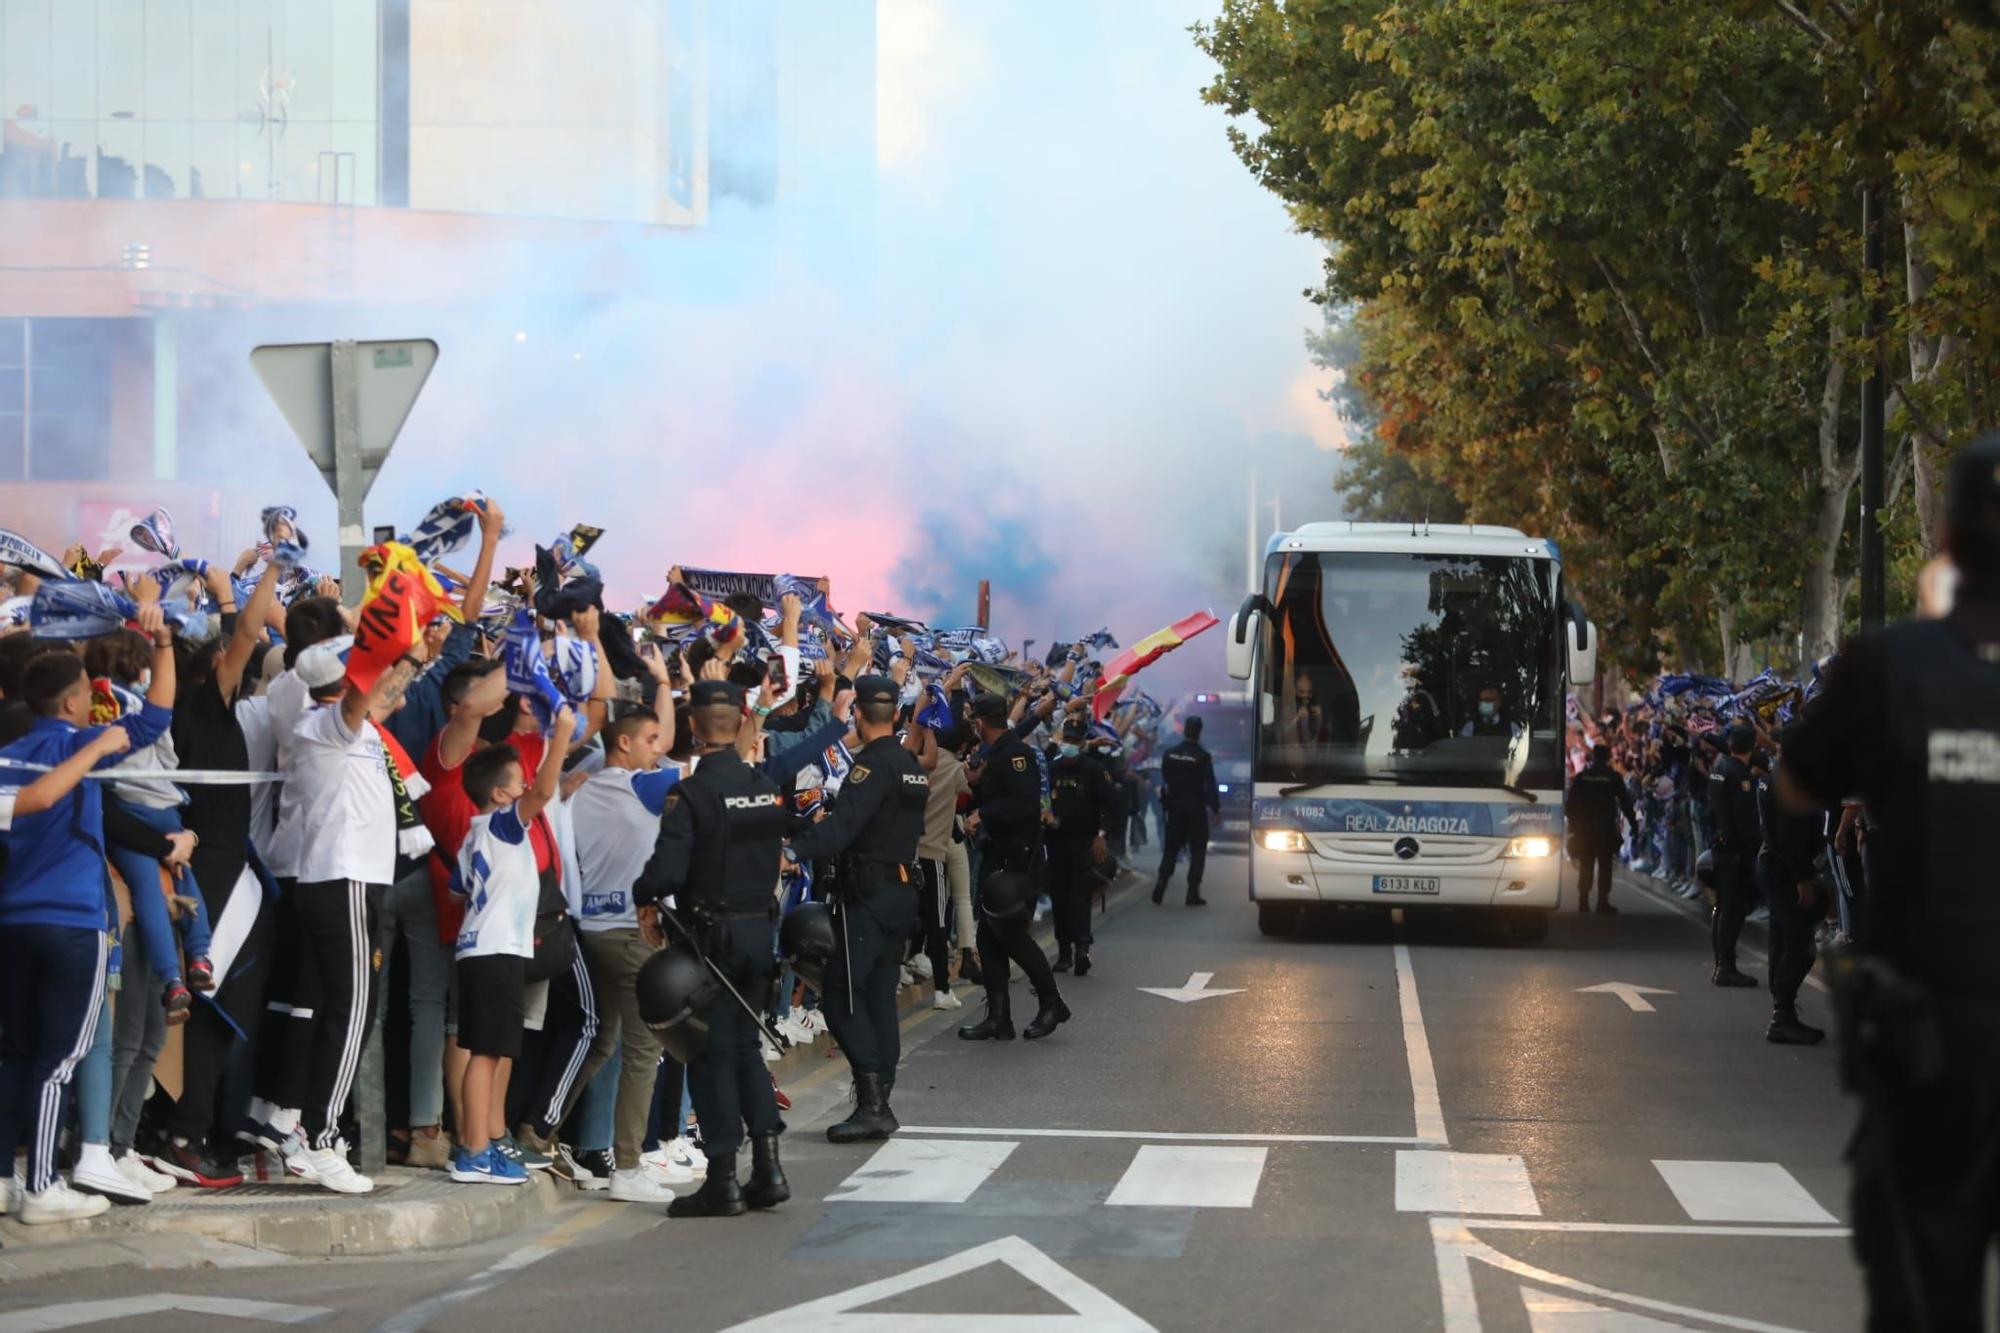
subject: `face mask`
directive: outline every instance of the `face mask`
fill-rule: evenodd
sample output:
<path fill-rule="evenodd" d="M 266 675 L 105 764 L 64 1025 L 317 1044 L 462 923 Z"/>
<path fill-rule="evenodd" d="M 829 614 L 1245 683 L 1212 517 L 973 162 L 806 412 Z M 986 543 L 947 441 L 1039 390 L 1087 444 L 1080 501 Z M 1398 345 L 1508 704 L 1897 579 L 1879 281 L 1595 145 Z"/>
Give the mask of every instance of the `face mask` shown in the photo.
<path fill-rule="evenodd" d="M 1479 715 L 1484 720 L 1492 720 L 1497 717 L 1498 707 L 1495 703 L 1483 701 L 1478 704 Z"/>
<path fill-rule="evenodd" d="M 136 692 L 143 695 L 149 692 L 152 680 L 152 672 L 149 667 L 141 671 L 135 684 Z"/>
<path fill-rule="evenodd" d="M 1081 752 L 1081 747 L 1075 744 L 1066 743 L 1059 745 L 1059 755 L 1065 759 L 1072 759 L 1078 757 Z"/>

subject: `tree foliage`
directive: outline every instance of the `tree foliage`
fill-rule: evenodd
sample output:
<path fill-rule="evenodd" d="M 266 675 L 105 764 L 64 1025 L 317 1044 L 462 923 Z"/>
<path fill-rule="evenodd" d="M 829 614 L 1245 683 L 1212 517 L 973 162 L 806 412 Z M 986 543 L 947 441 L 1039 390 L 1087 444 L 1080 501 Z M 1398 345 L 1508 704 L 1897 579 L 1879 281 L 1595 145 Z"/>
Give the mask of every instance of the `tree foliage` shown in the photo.
<path fill-rule="evenodd" d="M 1205 95 L 1230 112 L 1237 155 L 1329 249 L 1323 301 L 1354 312 L 1346 380 L 1365 400 L 1371 439 L 1343 483 L 1364 509 L 1381 512 L 1440 486 L 1475 520 L 1514 523 L 1556 536 L 1621 660 L 1643 671 L 1659 656 L 1712 663 L 1745 642 L 1825 651 L 1839 630 L 1852 570 L 1856 387 L 1874 351 L 1889 355 L 1904 436 L 1902 505 L 1920 515 L 1941 454 L 1994 418 L 1995 275 L 2000 272 L 2000 174 L 1993 171 L 1995 34 L 1954 19 L 1945 0 L 1902 0 L 1930 17 L 1873 27 L 1854 0 L 1747 0 L 1713 7 L 1666 0 L 1229 0 L 1195 36 L 1221 69 Z M 1893 308 L 1884 337 L 1862 340 L 1858 188 L 1878 179 L 1896 224 L 1895 263 L 1914 255 L 1910 282 L 1873 293 Z M 1933 523 L 1891 527 L 1915 548 L 1934 538 Z M 1867 92 L 1843 88 L 1840 69 L 1871 68 Z"/>

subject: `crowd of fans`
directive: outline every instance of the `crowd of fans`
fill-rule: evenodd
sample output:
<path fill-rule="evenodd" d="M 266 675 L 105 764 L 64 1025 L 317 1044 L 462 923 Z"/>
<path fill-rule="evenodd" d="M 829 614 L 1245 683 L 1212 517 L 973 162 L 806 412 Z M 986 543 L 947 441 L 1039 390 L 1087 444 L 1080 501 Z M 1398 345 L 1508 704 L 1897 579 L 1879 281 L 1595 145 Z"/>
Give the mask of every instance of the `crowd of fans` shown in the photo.
<path fill-rule="evenodd" d="M 1097 881 L 1108 882 L 1156 803 L 1140 771 L 1155 748 L 1162 709 L 1142 693 L 1100 685 L 1105 630 L 1028 661 L 978 627 L 941 629 L 889 614 L 838 616 L 824 580 L 673 568 L 665 594 L 628 615 L 609 610 L 589 552 L 602 533 L 580 524 L 513 569 L 499 562 L 506 521 L 498 503 L 476 493 L 440 502 L 405 536 L 363 552 L 367 596 L 350 608 L 335 578 L 316 572 L 294 509 L 267 508 L 258 538 L 230 564 L 183 553 L 164 511 L 133 527 L 133 543 L 159 562 L 140 574 L 107 576 L 123 552 L 47 551 L 0 531 L 0 1076 L 0 1208 L 29 1223 L 78 1218 L 183 1185 L 219 1189 L 280 1171 L 339 1193 L 364 1193 L 354 1092 L 372 1027 L 382 1025 L 390 1160 L 473 1184 L 515 1184 L 544 1169 L 622 1200 L 664 1201 L 705 1166 L 681 1070 L 637 1013 L 633 981 L 670 926 L 631 895 L 671 788 L 693 764 L 684 697 L 696 680 L 730 679 L 749 695 L 741 752 L 778 780 L 801 821 L 836 802 L 851 756 L 852 680 L 879 671 L 903 687 L 902 734 L 929 776 L 920 919 L 905 975 L 941 1009 L 961 1007 L 954 988 L 979 981 L 972 947 L 979 846 L 960 818 L 978 745 L 964 720 L 976 696 L 1000 695 L 1018 732 L 1043 737 L 1045 820 L 1053 820 L 1047 766 L 1085 761 L 1101 769 L 1119 804 Z M 779 1034 L 802 1041 L 826 1030 L 809 987 L 787 971 L 768 1002 Z M 808 862 L 773 884 L 773 919 L 827 892 L 838 866 Z M 172 1027 L 180 1029 L 179 1071 L 155 1070 Z"/>
<path fill-rule="evenodd" d="M 1666 674 L 1654 680 L 1635 701 L 1594 714 L 1570 700 L 1567 750 L 1570 773 L 1583 771 L 1597 746 L 1607 747 L 1609 765 L 1623 783 L 1636 819 L 1625 821 L 1617 857 L 1635 871 L 1655 877 L 1685 899 L 1715 901 L 1709 853 L 1717 841 L 1712 778 L 1735 733 L 1747 733 L 1757 802 L 1767 820 L 1778 818 L 1773 773 L 1781 754 L 1785 727 L 1815 690 L 1818 676 L 1805 685 L 1785 682 L 1768 670 L 1745 685 L 1693 674 Z M 1825 851 L 1820 868 L 1821 944 L 1845 944 L 1853 927 L 1866 831 L 1859 806 L 1825 813 Z M 1750 914 L 1752 920 L 1768 921 L 1769 901 L 1759 901 Z M 1768 888 L 1759 875 L 1759 897 L 1768 897 Z M 1769 839 L 1758 837 L 1753 858 Z"/>

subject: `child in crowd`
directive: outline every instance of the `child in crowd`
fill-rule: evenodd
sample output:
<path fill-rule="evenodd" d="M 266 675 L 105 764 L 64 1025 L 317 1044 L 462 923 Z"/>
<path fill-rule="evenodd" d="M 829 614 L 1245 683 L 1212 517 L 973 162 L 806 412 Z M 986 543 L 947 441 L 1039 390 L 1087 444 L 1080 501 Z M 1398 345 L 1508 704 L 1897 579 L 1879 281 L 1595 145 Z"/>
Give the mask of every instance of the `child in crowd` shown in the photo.
<path fill-rule="evenodd" d="M 521 1050 L 526 964 L 535 951 L 534 931 L 541 884 L 527 829 L 556 796 L 575 721 L 571 710 L 563 707 L 555 717 L 553 742 L 546 747 L 531 788 L 516 749 L 503 743 L 479 750 L 466 760 L 463 781 L 467 797 L 478 809 L 461 845 L 452 890 L 464 902 L 464 918 L 455 947 L 458 1005 L 458 1045 L 470 1055 L 462 1081 L 460 1142 L 449 1169 L 453 1180 L 468 1183 L 519 1185 L 527 1180 L 526 1170 L 497 1149 L 493 1141 L 506 1133 L 505 1110 L 497 1091 L 502 1061 L 515 1059 Z"/>

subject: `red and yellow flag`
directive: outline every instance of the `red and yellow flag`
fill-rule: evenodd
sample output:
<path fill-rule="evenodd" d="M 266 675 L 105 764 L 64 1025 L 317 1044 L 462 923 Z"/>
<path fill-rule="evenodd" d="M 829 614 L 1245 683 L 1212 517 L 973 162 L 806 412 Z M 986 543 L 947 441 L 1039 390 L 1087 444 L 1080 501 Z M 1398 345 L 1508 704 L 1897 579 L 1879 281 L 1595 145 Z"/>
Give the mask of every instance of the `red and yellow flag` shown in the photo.
<path fill-rule="evenodd" d="M 1132 677 L 1162 656 L 1220 623 L 1213 614 L 1204 609 L 1146 637 L 1121 653 L 1106 666 L 1104 675 L 1093 698 L 1093 715 L 1101 722 L 1116 703 L 1119 695 Z"/>

